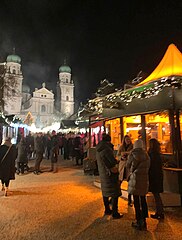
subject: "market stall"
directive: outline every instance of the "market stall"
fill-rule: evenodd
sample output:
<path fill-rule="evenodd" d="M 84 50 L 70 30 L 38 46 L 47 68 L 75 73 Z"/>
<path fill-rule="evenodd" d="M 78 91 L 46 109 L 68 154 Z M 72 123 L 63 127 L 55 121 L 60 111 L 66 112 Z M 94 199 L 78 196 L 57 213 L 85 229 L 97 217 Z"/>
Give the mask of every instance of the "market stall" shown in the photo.
<path fill-rule="evenodd" d="M 182 150 L 181 146 L 182 130 L 182 91 L 181 87 L 182 81 L 182 55 L 175 45 L 171 44 L 168 48 L 163 58 L 151 75 L 134 87 L 126 90 L 119 90 L 107 95 L 103 98 L 96 101 L 92 100 L 87 106 L 91 112 L 90 115 L 97 117 L 97 121 L 104 122 L 104 127 L 110 134 L 116 148 L 125 134 L 129 134 L 133 142 L 140 137 L 144 142 L 147 150 L 149 138 L 156 138 L 161 144 L 162 155 L 165 164 L 164 173 L 164 186 L 167 191 L 176 192 L 182 194 Z"/>

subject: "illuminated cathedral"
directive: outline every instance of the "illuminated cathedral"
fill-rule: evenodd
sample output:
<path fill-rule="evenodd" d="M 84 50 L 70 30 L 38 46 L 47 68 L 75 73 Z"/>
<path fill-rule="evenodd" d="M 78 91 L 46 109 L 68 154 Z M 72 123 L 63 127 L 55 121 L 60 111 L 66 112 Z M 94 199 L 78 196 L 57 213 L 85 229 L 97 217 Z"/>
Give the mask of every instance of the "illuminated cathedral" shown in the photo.
<path fill-rule="evenodd" d="M 57 95 L 57 99 L 55 99 L 55 95 L 52 90 L 47 89 L 45 83 L 42 83 L 42 87 L 40 89 L 36 88 L 33 92 L 30 91 L 30 87 L 23 83 L 23 75 L 21 69 L 21 58 L 14 53 L 14 54 L 8 56 L 5 63 L 4 86 L 3 92 L 4 106 L 4 115 L 15 115 L 19 117 L 24 121 L 28 115 L 32 115 L 32 120 L 37 127 L 45 127 L 50 125 L 54 122 L 60 120 L 60 118 L 66 119 L 74 113 L 74 84 L 71 78 L 71 68 L 65 64 L 59 68 L 59 80 L 54 82 L 57 86 L 57 92 L 60 92 Z"/>

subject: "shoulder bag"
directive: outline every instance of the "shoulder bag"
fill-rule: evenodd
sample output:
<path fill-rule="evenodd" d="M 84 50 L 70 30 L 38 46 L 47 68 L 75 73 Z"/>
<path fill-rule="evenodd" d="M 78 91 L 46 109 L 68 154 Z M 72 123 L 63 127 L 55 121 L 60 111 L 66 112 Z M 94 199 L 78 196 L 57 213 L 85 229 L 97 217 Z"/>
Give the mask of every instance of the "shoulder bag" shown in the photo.
<path fill-rule="evenodd" d="M 2 164 L 10 150 L 12 146 L 12 144 L 8 149 L 4 156 L 3 157 L 1 161 L 1 165 Z"/>

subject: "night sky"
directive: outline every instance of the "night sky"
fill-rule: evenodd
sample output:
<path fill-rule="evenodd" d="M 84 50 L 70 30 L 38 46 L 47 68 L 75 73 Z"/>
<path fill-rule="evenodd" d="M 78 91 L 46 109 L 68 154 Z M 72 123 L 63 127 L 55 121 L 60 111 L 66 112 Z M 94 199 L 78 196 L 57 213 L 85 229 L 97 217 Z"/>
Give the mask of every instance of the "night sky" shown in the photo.
<path fill-rule="evenodd" d="M 106 79 L 114 83 L 120 89 L 127 81 L 134 79 L 140 70 L 146 73 L 150 74 L 158 64 L 170 43 L 174 43 L 182 52 L 182 1 L 145 1 L 85 0 L 0 0 L 0 57 L 3 62 L 6 59 L 7 55 L 12 53 L 13 46 L 16 48 L 16 54 L 20 56 L 22 60 L 22 69 L 24 77 L 24 82 L 28 84 L 34 91 L 35 86 L 39 88 L 44 81 L 48 89 L 55 91 L 56 83 L 58 80 L 58 69 L 63 63 L 66 57 L 67 63 L 72 69 L 72 78 L 75 83 L 75 94 L 77 103 L 81 101 L 85 102 L 95 92 L 99 85 L 101 80 Z"/>

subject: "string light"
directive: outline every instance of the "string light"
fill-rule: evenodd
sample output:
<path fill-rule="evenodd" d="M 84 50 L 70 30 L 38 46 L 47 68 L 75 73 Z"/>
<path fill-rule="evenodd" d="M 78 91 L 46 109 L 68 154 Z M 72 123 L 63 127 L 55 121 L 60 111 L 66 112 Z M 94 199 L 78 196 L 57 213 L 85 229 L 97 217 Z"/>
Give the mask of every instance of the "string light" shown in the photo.
<path fill-rule="evenodd" d="M 111 108 L 120 108 L 120 102 L 124 103 L 127 105 L 137 98 L 140 99 L 150 98 L 156 96 L 166 87 L 180 88 L 181 87 L 182 77 L 179 77 L 173 76 L 171 77 L 164 77 L 146 85 L 137 87 L 130 89 L 124 90 L 120 90 L 102 97 L 98 97 L 94 99 L 88 101 L 79 112 L 78 116 L 85 115 L 82 113 L 86 112 L 89 114 L 96 113 L 101 114 L 104 108 L 104 107 Z"/>

